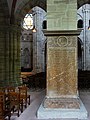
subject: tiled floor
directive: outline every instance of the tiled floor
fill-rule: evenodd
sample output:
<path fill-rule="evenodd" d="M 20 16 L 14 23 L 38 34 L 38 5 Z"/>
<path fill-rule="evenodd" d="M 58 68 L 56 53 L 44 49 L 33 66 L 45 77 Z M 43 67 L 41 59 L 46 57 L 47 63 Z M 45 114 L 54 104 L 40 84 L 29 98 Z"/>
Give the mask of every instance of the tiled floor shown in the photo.
<path fill-rule="evenodd" d="M 21 117 L 14 116 L 14 114 L 11 118 L 11 120 L 38 120 L 36 116 L 36 113 L 42 101 L 45 96 L 45 90 L 41 90 L 43 91 L 38 91 L 30 92 L 31 96 L 31 102 L 30 106 L 26 107 L 28 108 L 24 110 L 24 112 L 19 116 Z M 79 94 L 80 92 L 80 97 L 86 108 L 89 114 L 88 119 L 89 120 L 90 120 L 90 91 L 80 91 Z M 52 119 L 55 120 L 78 120 L 76 119 Z"/>

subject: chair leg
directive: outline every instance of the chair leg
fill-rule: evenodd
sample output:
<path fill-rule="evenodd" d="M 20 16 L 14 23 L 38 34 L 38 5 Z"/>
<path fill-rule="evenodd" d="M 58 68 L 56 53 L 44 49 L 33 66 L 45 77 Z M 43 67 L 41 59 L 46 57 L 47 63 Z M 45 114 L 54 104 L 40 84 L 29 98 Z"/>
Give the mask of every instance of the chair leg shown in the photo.
<path fill-rule="evenodd" d="M 18 116 L 19 118 L 19 116 L 20 104 L 18 106 L 18 114 L 17 112 Z"/>
<path fill-rule="evenodd" d="M 23 102 L 22 100 L 21 107 L 21 114 L 23 111 Z"/>
<path fill-rule="evenodd" d="M 18 110 L 18 118 L 19 116 L 19 108 Z"/>
<path fill-rule="evenodd" d="M 27 108 L 27 100 L 25 100 L 25 108 Z"/>
<path fill-rule="evenodd" d="M 30 106 L 30 95 L 29 98 L 29 103 L 28 103 Z"/>
<path fill-rule="evenodd" d="M 25 100 L 25 108 L 27 108 L 27 97 Z"/>
<path fill-rule="evenodd" d="M 8 120 L 10 120 L 11 114 L 9 117 L 8 115 Z"/>
<path fill-rule="evenodd" d="M 15 109 L 14 111 L 15 107 L 14 105 L 11 109 L 13 112 L 14 114 L 15 111 Z"/>

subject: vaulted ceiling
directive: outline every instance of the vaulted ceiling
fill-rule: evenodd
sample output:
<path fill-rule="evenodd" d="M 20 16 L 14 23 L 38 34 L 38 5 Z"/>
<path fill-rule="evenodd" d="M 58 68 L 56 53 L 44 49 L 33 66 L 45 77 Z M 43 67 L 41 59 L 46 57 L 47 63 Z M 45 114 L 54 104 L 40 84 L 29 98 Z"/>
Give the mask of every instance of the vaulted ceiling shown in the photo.
<path fill-rule="evenodd" d="M 8 17 L 9 16 L 11 20 L 11 22 L 12 24 L 15 18 L 19 19 L 24 17 L 26 13 L 28 13 L 30 9 L 31 9 L 36 6 L 38 6 L 45 10 L 46 10 L 46 1 L 48 0 L 0 0 L 0 13 L 2 8 L 2 11 L 3 9 L 4 15 Z M 90 0 L 77 0 L 77 2 L 78 8 L 87 3 L 90 4 Z"/>

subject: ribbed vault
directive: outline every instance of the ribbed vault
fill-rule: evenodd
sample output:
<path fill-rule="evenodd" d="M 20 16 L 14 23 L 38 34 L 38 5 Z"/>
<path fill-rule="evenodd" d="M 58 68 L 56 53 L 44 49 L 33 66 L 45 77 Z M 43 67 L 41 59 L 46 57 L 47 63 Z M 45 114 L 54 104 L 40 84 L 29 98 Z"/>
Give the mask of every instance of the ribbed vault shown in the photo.
<path fill-rule="evenodd" d="M 15 12 L 15 17 L 18 21 L 17 22 L 24 18 L 24 17 L 33 7 L 37 6 L 45 10 L 46 10 L 46 0 L 31 0 L 33 1 L 29 0 L 26 0 L 26 2 L 22 0 L 22 3 L 20 4 Z"/>
<path fill-rule="evenodd" d="M 15 11 L 15 17 L 18 23 L 19 21 L 20 23 L 21 19 L 23 19 L 26 14 L 34 7 L 36 6 L 40 7 L 46 11 L 46 0 L 22 0 L 22 2 Z M 88 4 L 90 4 L 90 0 L 77 0 L 77 5 L 78 7 L 76 8 L 79 8 L 83 5 L 87 3 Z"/>
<path fill-rule="evenodd" d="M 21 0 L 21 4 L 19 4 L 19 6 L 15 9 L 14 14 L 16 19 L 20 21 L 22 20 L 20 19 L 23 19 L 26 13 L 27 14 L 33 7 L 37 6 L 40 7 L 45 10 L 46 10 L 46 0 Z M 9 18 L 9 10 L 7 0 L 0 0 L 0 14 L 3 13 L 4 18 L 7 18 L 5 19 Z M 90 4 L 90 0 L 77 0 L 78 9 L 79 8 L 83 5 L 87 3 L 88 4 Z M 17 0 L 17 4 L 18 4 L 18 0 Z"/>

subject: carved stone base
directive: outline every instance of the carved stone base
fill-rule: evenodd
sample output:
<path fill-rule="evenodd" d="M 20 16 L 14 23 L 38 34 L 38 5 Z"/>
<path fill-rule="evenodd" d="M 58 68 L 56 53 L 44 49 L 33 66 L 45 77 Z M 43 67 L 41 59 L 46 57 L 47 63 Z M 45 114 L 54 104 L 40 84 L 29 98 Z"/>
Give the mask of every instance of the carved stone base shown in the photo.
<path fill-rule="evenodd" d="M 46 119 L 44 120 L 49 119 L 64 119 L 69 118 L 73 120 L 74 119 L 87 119 L 88 115 L 88 113 L 85 108 L 81 100 L 79 101 L 80 103 L 80 107 L 81 108 L 77 109 L 72 108 L 74 109 L 70 108 L 72 109 L 68 108 L 70 109 L 66 108 L 65 109 L 59 108 L 46 108 L 42 105 L 44 104 L 41 104 L 37 112 L 37 118 L 40 119 Z M 70 107 L 70 102 L 69 105 Z M 47 103 L 47 100 L 46 101 Z"/>
<path fill-rule="evenodd" d="M 47 108 L 58 108 L 67 109 L 65 108 L 70 109 L 79 109 L 80 108 L 80 104 L 79 99 L 75 98 L 46 98 L 44 102 L 44 107 Z"/>

